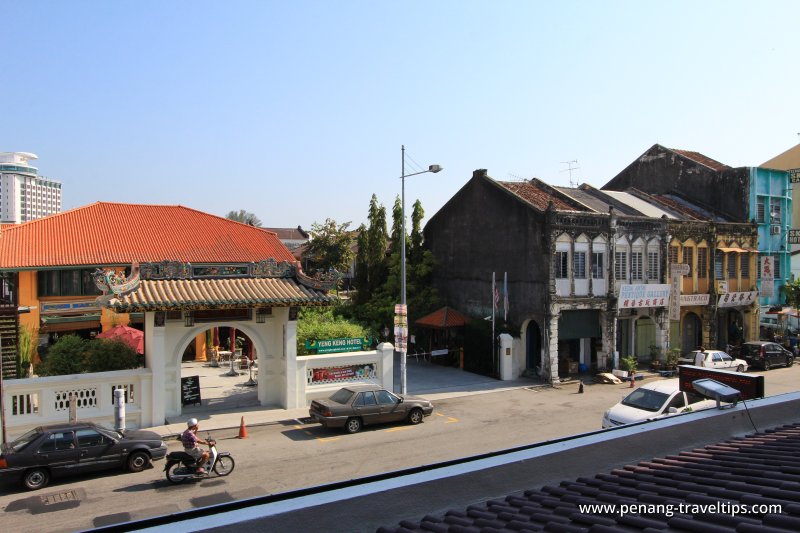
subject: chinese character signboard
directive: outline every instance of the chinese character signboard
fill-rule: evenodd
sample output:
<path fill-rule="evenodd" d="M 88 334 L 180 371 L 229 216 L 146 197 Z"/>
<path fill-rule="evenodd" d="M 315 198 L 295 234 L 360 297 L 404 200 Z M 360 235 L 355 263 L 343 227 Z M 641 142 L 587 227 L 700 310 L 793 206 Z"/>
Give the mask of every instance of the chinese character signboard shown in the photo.
<path fill-rule="evenodd" d="M 652 307 L 667 307 L 670 299 L 670 285 L 666 284 L 636 284 L 634 285 L 621 285 L 618 300 L 618 309 Z"/>
<path fill-rule="evenodd" d="M 760 295 L 766 297 L 772 297 L 774 293 L 774 257 L 767 255 L 761 257 L 761 276 Z"/>
<path fill-rule="evenodd" d="M 800 168 L 795 168 L 797 169 L 791 169 L 787 172 L 789 172 L 790 183 L 800 183 Z"/>
<path fill-rule="evenodd" d="M 747 292 L 732 292 L 720 295 L 718 302 L 718 307 L 725 307 L 748 306 L 755 302 L 758 295 L 757 291 L 751 291 Z"/>
<path fill-rule="evenodd" d="M 677 321 L 680 320 L 680 306 L 681 288 L 683 276 L 679 270 L 672 270 L 671 277 L 670 299 L 669 304 L 669 320 Z"/>

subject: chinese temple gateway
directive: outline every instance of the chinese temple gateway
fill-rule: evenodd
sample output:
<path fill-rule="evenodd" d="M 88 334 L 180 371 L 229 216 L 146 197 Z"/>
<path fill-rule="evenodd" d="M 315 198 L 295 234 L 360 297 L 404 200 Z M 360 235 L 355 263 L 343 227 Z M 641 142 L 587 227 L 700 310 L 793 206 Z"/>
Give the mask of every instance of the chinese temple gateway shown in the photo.
<path fill-rule="evenodd" d="M 287 261 L 265 260 L 257 263 L 200 265 L 171 261 L 133 265 L 131 276 L 122 280 L 111 271 L 96 271 L 95 278 L 96 284 L 108 294 L 98 297 L 98 302 L 117 313 L 144 313 L 146 366 L 152 371 L 153 421 L 180 414 L 180 373 L 181 355 L 190 343 L 195 342 L 199 334 L 212 327 L 233 327 L 247 335 L 255 347 L 259 369 L 258 396 L 260 404 L 294 407 L 297 402 L 294 385 L 297 381 L 296 348 L 296 322 L 298 306 L 330 305 L 337 298 L 326 293 L 335 283 L 334 276 L 314 278 L 305 275 L 298 266 Z"/>

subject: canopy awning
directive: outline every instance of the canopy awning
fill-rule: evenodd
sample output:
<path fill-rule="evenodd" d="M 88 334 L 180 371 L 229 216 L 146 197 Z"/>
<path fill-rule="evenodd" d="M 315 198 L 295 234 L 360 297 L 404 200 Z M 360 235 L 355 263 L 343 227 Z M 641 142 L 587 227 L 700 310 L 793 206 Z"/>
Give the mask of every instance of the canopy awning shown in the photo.
<path fill-rule="evenodd" d="M 419 326 L 440 329 L 445 329 L 453 327 L 460 327 L 464 326 L 469 322 L 469 318 L 454 309 L 446 306 L 415 321 L 415 324 Z"/>
<path fill-rule="evenodd" d="M 320 290 L 312 289 L 302 285 L 293 278 L 227 278 L 225 279 L 192 279 L 142 280 L 138 289 L 133 293 L 111 300 L 108 306 L 118 312 L 212 309 L 252 307 L 319 306 L 331 305 L 338 298 Z"/>
<path fill-rule="evenodd" d="M 754 249 L 746 249 L 735 247 L 720 247 L 716 249 L 719 251 L 725 252 L 746 253 L 754 253 L 758 251 Z"/>

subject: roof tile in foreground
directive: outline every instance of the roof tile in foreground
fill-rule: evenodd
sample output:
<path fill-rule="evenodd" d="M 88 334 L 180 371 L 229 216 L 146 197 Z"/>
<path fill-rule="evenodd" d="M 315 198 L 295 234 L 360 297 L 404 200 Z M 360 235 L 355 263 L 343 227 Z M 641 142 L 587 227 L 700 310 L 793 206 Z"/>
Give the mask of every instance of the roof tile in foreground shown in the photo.
<path fill-rule="evenodd" d="M 278 307 L 296 305 L 327 305 L 336 300 L 336 296 L 328 295 L 324 292 L 308 288 L 300 284 L 293 278 L 235 278 L 227 279 L 177 280 L 142 280 L 138 290 L 110 304 L 117 312 L 129 312 L 180 309 L 237 308 L 252 306 Z"/>
<path fill-rule="evenodd" d="M 711 532 L 800 531 L 800 423 L 632 465 L 593 477 L 561 482 L 558 486 L 548 486 L 471 506 L 464 510 L 451 510 L 440 516 L 426 516 L 418 522 L 405 520 L 397 527 L 380 527 L 378 533 L 439 532 L 584 531 L 706 531 Z M 643 510 L 657 512 L 628 513 L 582 509 L 580 505 L 607 505 L 647 506 Z M 748 513 L 734 513 L 735 506 L 752 510 L 754 506 L 780 506 L 781 513 L 764 507 Z M 672 505 L 672 512 L 658 512 Z"/>

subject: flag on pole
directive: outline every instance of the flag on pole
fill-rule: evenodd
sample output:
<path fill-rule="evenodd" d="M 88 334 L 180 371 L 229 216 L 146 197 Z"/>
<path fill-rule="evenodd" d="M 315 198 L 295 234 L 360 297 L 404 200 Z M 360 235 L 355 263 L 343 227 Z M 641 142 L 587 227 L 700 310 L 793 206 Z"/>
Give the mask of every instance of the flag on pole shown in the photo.
<path fill-rule="evenodd" d="M 498 310 L 498 306 L 500 298 L 499 295 L 499 290 L 497 286 L 494 282 L 494 279 L 493 282 L 493 310 L 496 311 Z"/>
<path fill-rule="evenodd" d="M 507 321 L 507 316 L 509 303 L 508 296 L 507 273 L 508 272 L 504 272 L 504 285 L 503 289 L 504 299 L 504 321 Z"/>

